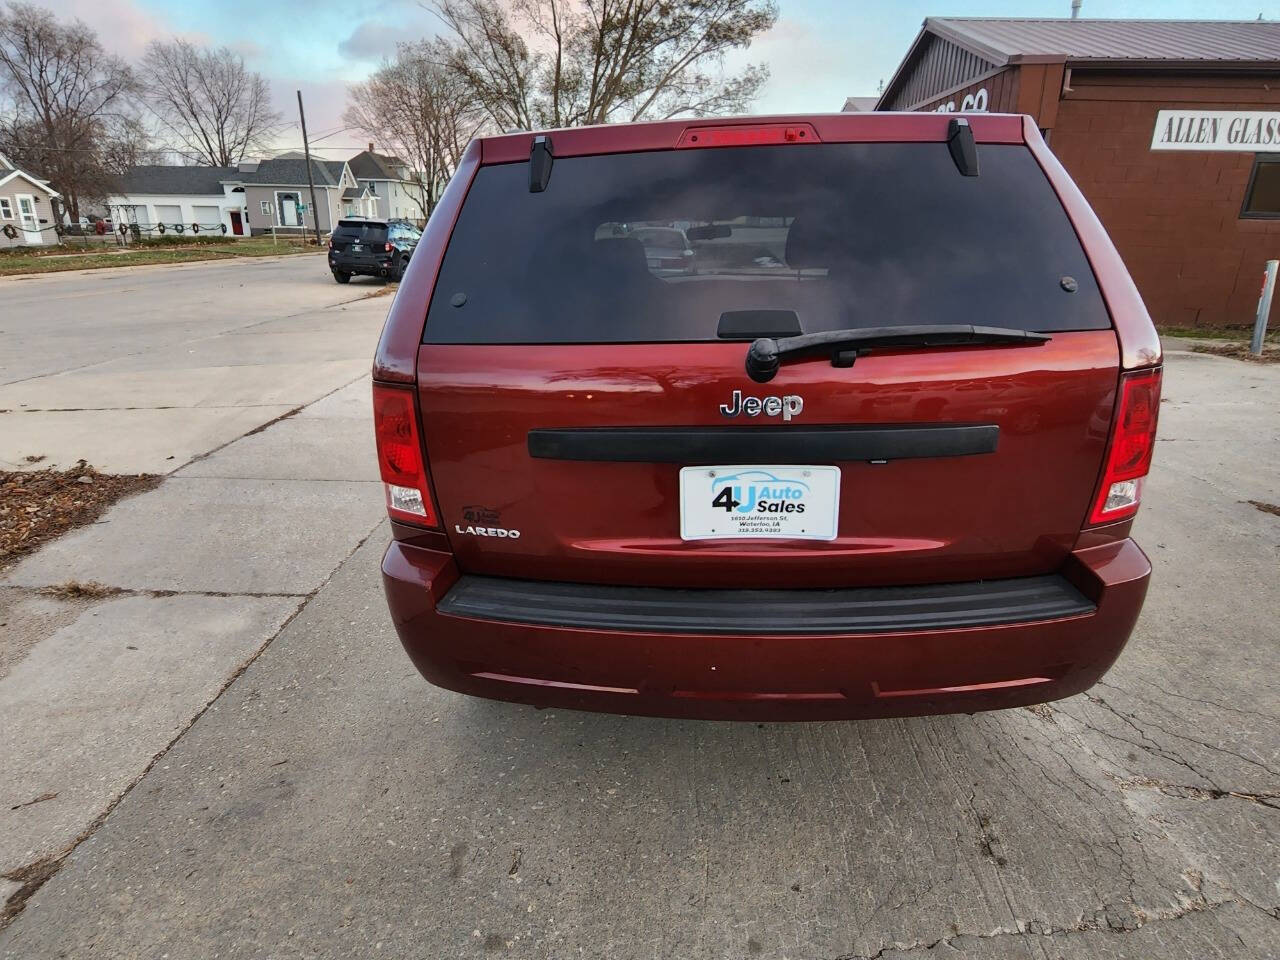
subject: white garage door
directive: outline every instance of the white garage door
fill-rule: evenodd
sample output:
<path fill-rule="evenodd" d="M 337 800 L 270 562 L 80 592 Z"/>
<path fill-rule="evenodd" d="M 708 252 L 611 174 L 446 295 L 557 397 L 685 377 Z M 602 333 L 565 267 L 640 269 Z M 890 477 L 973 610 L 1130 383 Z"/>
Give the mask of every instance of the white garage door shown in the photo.
<path fill-rule="evenodd" d="M 157 222 L 162 223 L 168 228 L 172 228 L 174 225 L 182 222 L 181 206 L 177 205 L 164 205 L 156 204 L 155 209 Z"/>
<path fill-rule="evenodd" d="M 198 223 L 202 232 L 216 232 L 221 222 L 221 214 L 218 206 L 205 206 L 197 205 L 192 208 L 194 222 Z"/>

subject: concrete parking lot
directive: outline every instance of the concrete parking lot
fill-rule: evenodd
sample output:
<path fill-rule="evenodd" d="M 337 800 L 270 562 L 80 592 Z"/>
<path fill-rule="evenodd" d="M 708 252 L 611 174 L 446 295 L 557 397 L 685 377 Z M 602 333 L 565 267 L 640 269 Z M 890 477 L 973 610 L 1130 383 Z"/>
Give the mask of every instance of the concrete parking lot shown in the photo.
<path fill-rule="evenodd" d="M 263 265 L 268 318 L 222 318 L 217 304 L 242 265 L 159 268 L 128 280 L 140 303 L 168 303 L 167 284 L 200 306 L 204 324 L 174 332 L 156 311 L 119 332 L 111 319 L 76 320 L 93 281 L 45 292 L 50 334 L 77 343 L 65 366 L 37 328 L 0 324 L 6 380 L 41 378 L 68 397 L 97 387 L 67 382 L 107 365 L 104 396 L 127 380 L 157 410 L 206 375 L 208 409 L 256 410 L 227 427 L 137 446 L 136 463 L 180 463 L 159 488 L 118 504 L 100 522 L 55 541 L 0 576 L 0 864 L 14 916 L 0 934 L 0 957 L 255 957 L 790 958 L 804 960 L 946 956 L 983 958 L 1264 957 L 1280 956 L 1280 514 L 1280 407 L 1280 369 L 1176 350 L 1168 354 L 1160 445 L 1136 534 L 1156 566 L 1146 609 L 1122 660 L 1093 691 L 1052 705 L 990 714 L 862 723 L 727 724 L 596 716 L 475 701 L 425 685 L 404 656 L 385 613 L 376 567 L 388 536 L 370 448 L 366 367 L 388 299 L 342 302 L 377 289 L 334 285 L 318 262 Z M 100 582 L 118 592 L 67 601 L 40 591 L 71 580 Z M 174 372 L 297 363 L 293 377 Z M 0 459 L 16 458 L 30 441 L 0 420 Z M 242 386 L 231 405 L 218 391 Z"/>

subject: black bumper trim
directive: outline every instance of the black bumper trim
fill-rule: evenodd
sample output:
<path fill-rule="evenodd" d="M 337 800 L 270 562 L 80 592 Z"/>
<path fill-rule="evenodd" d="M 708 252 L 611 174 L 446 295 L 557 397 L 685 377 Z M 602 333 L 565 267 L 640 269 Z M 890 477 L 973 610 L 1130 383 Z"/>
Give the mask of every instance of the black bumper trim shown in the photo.
<path fill-rule="evenodd" d="M 483 620 L 608 631 L 740 635 L 790 634 L 801 635 L 923 631 L 1037 621 L 1090 614 L 1097 608 L 1060 574 L 967 583 L 858 588 L 777 590 L 656 588 L 518 580 L 464 574 L 439 604 L 441 614 Z"/>

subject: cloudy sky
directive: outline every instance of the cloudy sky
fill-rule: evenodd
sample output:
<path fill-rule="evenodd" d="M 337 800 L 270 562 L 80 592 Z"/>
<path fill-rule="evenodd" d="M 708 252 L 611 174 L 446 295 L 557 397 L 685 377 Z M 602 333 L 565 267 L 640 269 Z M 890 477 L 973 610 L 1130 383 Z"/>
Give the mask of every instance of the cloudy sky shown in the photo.
<path fill-rule="evenodd" d="M 358 133 L 341 129 L 347 84 L 362 79 L 401 40 L 429 36 L 439 24 L 416 0 L 380 0 L 376 2 L 317 0 L 35 0 L 64 18 L 77 17 L 96 29 L 105 47 L 126 58 L 135 59 L 150 40 L 180 35 L 196 41 L 235 48 L 271 82 L 278 108 L 295 123 L 280 134 L 281 149 L 301 148 L 294 90 L 303 91 L 311 139 L 331 157 L 346 157 L 364 146 Z M 874 95 L 880 79 L 889 79 L 927 15 L 974 16 L 1066 16 L 1071 0 L 779 0 L 782 16 L 773 31 L 755 43 L 745 59 L 769 63 L 773 77 L 757 106 L 760 112 L 819 112 L 839 109 L 847 95 Z M 1257 17 L 1280 18 L 1280 0 L 1084 0 L 1084 16 L 1249 19 Z"/>

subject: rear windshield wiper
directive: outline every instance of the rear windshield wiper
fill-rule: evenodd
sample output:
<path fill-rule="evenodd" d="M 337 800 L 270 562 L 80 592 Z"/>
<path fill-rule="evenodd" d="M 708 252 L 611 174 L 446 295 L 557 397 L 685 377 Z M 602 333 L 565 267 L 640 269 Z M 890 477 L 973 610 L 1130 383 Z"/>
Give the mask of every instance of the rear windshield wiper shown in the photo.
<path fill-rule="evenodd" d="M 1020 329 L 959 324 L 938 324 L 837 330 L 780 338 L 759 338 L 753 342 L 746 355 L 746 371 L 753 381 L 763 383 L 772 380 L 785 359 L 830 352 L 833 367 L 851 367 L 860 352 L 877 347 L 923 347 L 985 344 L 1040 345 L 1052 339 L 1049 335 Z"/>

